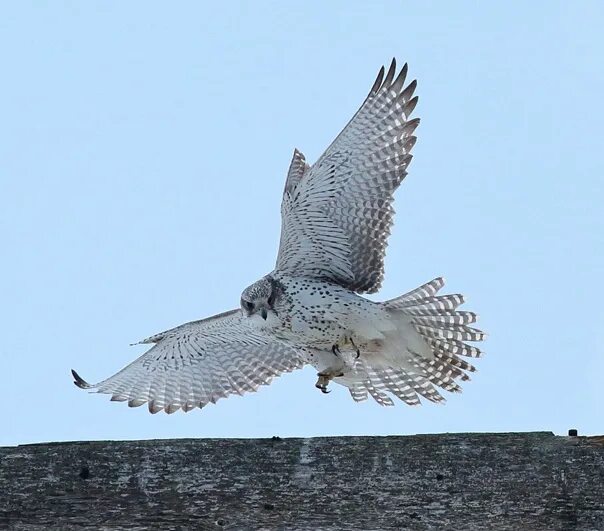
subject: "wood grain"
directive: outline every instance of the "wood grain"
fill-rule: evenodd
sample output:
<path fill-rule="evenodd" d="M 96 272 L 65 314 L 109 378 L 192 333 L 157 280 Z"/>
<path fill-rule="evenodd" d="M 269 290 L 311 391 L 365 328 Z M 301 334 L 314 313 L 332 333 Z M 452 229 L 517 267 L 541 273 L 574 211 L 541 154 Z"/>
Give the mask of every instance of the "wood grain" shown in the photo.
<path fill-rule="evenodd" d="M 378 529 L 531 530 L 604 529 L 604 444 L 602 438 L 562 437 L 547 433 L 509 433 L 501 434 L 454 434 L 381 437 L 347 437 L 261 440 L 223 439 L 81 442 L 40 444 L 0 448 L 0 529 L 30 530 L 45 529 L 300 529 L 317 530 Z"/>

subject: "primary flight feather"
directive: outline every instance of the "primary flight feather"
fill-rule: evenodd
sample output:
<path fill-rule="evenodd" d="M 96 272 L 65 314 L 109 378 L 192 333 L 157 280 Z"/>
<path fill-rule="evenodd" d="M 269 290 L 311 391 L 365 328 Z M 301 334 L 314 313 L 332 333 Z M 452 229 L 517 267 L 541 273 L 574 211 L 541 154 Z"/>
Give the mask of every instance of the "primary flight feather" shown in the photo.
<path fill-rule="evenodd" d="M 407 64 L 397 73 L 395 59 L 386 73 L 383 66 L 361 108 L 313 166 L 308 165 L 303 154 L 295 149 L 286 180 L 281 209 L 283 226 L 275 269 L 243 291 L 239 309 L 176 327 L 141 341 L 153 345 L 145 354 L 109 378 L 91 386 L 72 370 L 76 386 L 107 394 L 134 407 L 147 404 L 150 412 L 190 410 L 234 393 L 242 394 L 269 383 L 276 376 L 310 364 L 319 371 L 316 386 L 325 393 L 331 380 L 347 387 L 354 401 L 366 400 L 369 395 L 382 405 L 393 405 L 392 395 L 411 405 L 420 404 L 420 396 L 435 403 L 444 400 L 439 390 L 461 391 L 459 384 L 476 368 L 464 358 L 478 358 L 482 351 L 466 342 L 482 341 L 484 333 L 470 326 L 478 319 L 475 313 L 456 310 L 464 301 L 462 295 L 437 295 L 445 283 L 440 277 L 393 300 L 375 303 L 358 294 L 378 292 L 383 280 L 385 251 L 393 220 L 393 194 L 407 174 L 419 119 L 410 117 L 417 103 L 415 80 L 406 84 Z"/>

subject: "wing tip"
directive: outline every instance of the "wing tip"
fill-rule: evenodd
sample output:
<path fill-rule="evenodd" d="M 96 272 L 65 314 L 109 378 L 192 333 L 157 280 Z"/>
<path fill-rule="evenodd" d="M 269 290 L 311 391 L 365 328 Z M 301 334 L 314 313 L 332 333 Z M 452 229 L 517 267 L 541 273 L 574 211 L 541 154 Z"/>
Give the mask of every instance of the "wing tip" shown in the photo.
<path fill-rule="evenodd" d="M 74 385 L 81 389 L 90 389 L 94 387 L 94 386 L 90 384 L 86 381 L 73 369 L 71 369 L 71 373 L 73 378 L 74 378 Z"/>
<path fill-rule="evenodd" d="M 381 66 L 381 67 L 376 78 L 372 87 L 369 92 L 369 96 L 373 96 L 379 89 L 381 87 L 385 72 L 385 70 L 384 66 Z"/>
<path fill-rule="evenodd" d="M 408 73 L 408 63 L 404 63 L 395 80 L 395 76 L 397 69 L 397 64 L 396 57 L 393 57 L 387 71 L 384 65 L 380 68 L 376 79 L 369 93 L 369 97 L 375 94 L 384 87 L 397 87 L 399 90 L 403 85 Z M 415 89 L 417 83 L 414 79 L 407 88 L 407 96 L 411 95 Z"/>
<path fill-rule="evenodd" d="M 164 335 L 164 333 L 160 333 L 146 338 L 136 342 L 128 344 L 130 345 L 128 346 L 134 346 L 142 344 L 153 344 L 157 343 L 163 339 Z"/>
<path fill-rule="evenodd" d="M 385 78 L 383 82 L 382 86 L 388 87 L 392 84 L 396 70 L 396 58 L 393 57 L 392 61 L 391 62 Z"/>

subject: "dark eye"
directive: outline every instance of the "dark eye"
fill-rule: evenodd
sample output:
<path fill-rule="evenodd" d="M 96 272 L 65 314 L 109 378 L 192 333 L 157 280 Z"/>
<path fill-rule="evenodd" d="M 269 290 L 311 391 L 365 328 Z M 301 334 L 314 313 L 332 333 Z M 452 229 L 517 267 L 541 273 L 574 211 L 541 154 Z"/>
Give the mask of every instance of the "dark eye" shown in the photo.
<path fill-rule="evenodd" d="M 253 303 L 243 299 L 241 299 L 241 305 L 246 311 L 251 312 L 254 308 L 254 307 Z"/>
<path fill-rule="evenodd" d="M 273 291 L 269 297 L 267 303 L 268 301 L 268 305 L 271 307 L 273 306 L 276 296 L 275 292 Z"/>

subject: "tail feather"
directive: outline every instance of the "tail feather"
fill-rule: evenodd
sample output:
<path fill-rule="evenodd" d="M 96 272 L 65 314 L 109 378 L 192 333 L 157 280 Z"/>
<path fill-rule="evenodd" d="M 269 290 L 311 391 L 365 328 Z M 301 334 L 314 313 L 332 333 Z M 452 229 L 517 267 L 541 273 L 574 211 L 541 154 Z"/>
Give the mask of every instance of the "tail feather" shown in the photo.
<path fill-rule="evenodd" d="M 479 348 L 472 345 L 468 345 L 460 341 L 438 339 L 430 337 L 426 337 L 425 340 L 432 349 L 433 351 L 442 353 L 446 355 L 457 356 L 461 356 L 477 358 L 482 356 L 482 352 Z"/>
<path fill-rule="evenodd" d="M 435 359 L 431 360 L 427 360 L 419 356 L 415 364 L 436 378 L 442 378 L 443 381 L 447 381 L 449 378 L 458 379 L 462 381 L 470 381 L 470 376 L 463 371 L 476 372 L 475 367 L 471 364 L 464 360 L 454 357 L 445 356 L 439 353 L 434 353 Z"/>
<path fill-rule="evenodd" d="M 412 297 L 402 296 L 387 303 L 409 316 L 413 326 L 431 350 L 432 359 L 417 354 L 415 362 L 416 367 L 422 371 L 426 379 L 438 387 L 451 391 L 462 391 L 456 380 L 464 381 L 470 379 L 466 372 L 475 372 L 475 367 L 457 356 L 478 357 L 483 353 L 476 347 L 468 345 L 464 341 L 482 341 L 486 336 L 482 331 L 466 325 L 476 322 L 478 317 L 474 312 L 456 311 L 456 308 L 464 302 L 464 298 L 461 294 L 443 295 L 439 296 L 435 292 L 428 296 L 416 298 L 414 292 L 410 292 Z M 441 278 L 426 285 L 442 286 Z"/>
<path fill-rule="evenodd" d="M 480 341 L 484 339 L 485 335 L 482 331 L 469 327 L 463 326 L 435 328 L 417 324 L 413 318 L 414 327 L 422 336 L 448 340 L 463 341 Z"/>
<path fill-rule="evenodd" d="M 401 309 L 412 308 L 424 310 L 454 310 L 459 306 L 465 302 L 463 296 L 459 294 L 449 294 L 451 295 L 434 296 L 408 300 L 401 297 L 387 301 L 385 304 L 389 307 L 395 309 Z"/>
<path fill-rule="evenodd" d="M 418 287 L 413 290 L 387 302 L 392 303 L 396 303 L 396 301 L 403 301 L 407 302 L 432 297 L 444 286 L 444 278 L 439 277 Z"/>
<path fill-rule="evenodd" d="M 461 392 L 460 386 L 454 380 L 458 378 L 463 381 L 465 380 L 469 380 L 469 376 L 461 370 L 457 366 L 450 364 L 448 359 L 440 358 L 432 361 L 424 360 L 419 360 L 416 362 L 416 366 L 428 374 L 433 382 L 440 387 L 449 391 Z"/>
<path fill-rule="evenodd" d="M 380 371 L 379 376 L 384 385 L 385 389 L 387 390 L 409 405 L 419 405 L 420 401 L 414 388 L 410 385 L 409 380 L 402 371 L 394 371 L 391 369 L 387 369 Z"/>
<path fill-rule="evenodd" d="M 368 379 L 364 383 L 367 390 L 369 392 L 376 402 L 383 406 L 392 406 L 395 404 L 390 397 L 379 388 L 384 388 L 382 380 L 372 372 L 368 373 Z"/>
<path fill-rule="evenodd" d="M 385 393 L 390 393 L 410 405 L 418 405 L 421 397 L 433 402 L 445 401 L 438 391 L 443 389 L 450 392 L 462 392 L 459 382 L 470 380 L 468 373 L 477 371 L 473 365 L 460 357 L 478 358 L 483 354 L 479 348 L 464 342 L 469 341 L 481 341 L 486 337 L 483 332 L 467 325 L 477 322 L 478 316 L 473 312 L 455 310 L 465 301 L 461 294 L 436 295 L 444 285 L 444 280 L 439 277 L 405 294 L 384 303 L 384 307 L 401 320 L 401 330 L 413 331 L 417 334 L 418 348 L 412 348 L 408 342 L 400 363 L 392 362 L 395 366 L 371 366 L 371 360 L 358 359 L 355 371 L 356 376 L 345 383 L 355 401 L 365 400 L 370 394 L 380 405 L 393 405 L 392 399 Z"/>
<path fill-rule="evenodd" d="M 368 396 L 368 391 L 363 385 L 359 384 L 350 384 L 348 387 L 351 396 L 355 402 L 359 402 L 367 400 Z"/>
<path fill-rule="evenodd" d="M 476 372 L 475 366 L 466 361 L 455 356 L 445 356 L 439 353 L 435 353 L 435 357 L 439 360 L 459 369 L 462 371 L 472 372 Z M 470 378 L 467 374 L 463 373 L 464 378 L 461 379 L 469 380 Z"/>
<path fill-rule="evenodd" d="M 481 330 L 468 326 L 479 319 L 475 312 L 455 310 L 465 301 L 461 294 L 438 295 L 439 290 L 444 286 L 444 280 L 439 277 L 403 295 L 382 303 L 396 325 L 396 331 L 387 334 L 381 351 L 367 357 L 362 356 L 355 362 L 353 370 L 342 377 L 335 377 L 335 381 L 347 387 L 353 399 L 358 402 L 366 400 L 370 396 L 381 405 L 388 406 L 394 405 L 390 394 L 410 405 L 419 405 L 422 398 L 432 402 L 445 402 L 439 391 L 462 392 L 460 382 L 471 380 L 468 373 L 476 372 L 476 368 L 463 358 L 477 358 L 482 356 L 482 350 L 466 341 L 482 341 L 486 336 Z"/>
<path fill-rule="evenodd" d="M 445 399 L 434 386 L 432 381 L 424 371 L 418 371 L 420 374 L 414 374 L 411 378 L 415 389 L 417 393 L 432 402 L 443 402 Z"/>
<path fill-rule="evenodd" d="M 437 310 L 424 310 L 412 308 L 407 308 L 404 313 L 413 316 L 414 323 L 425 325 L 431 327 L 445 327 L 471 324 L 477 321 L 478 315 L 472 312 L 463 311 Z"/>

